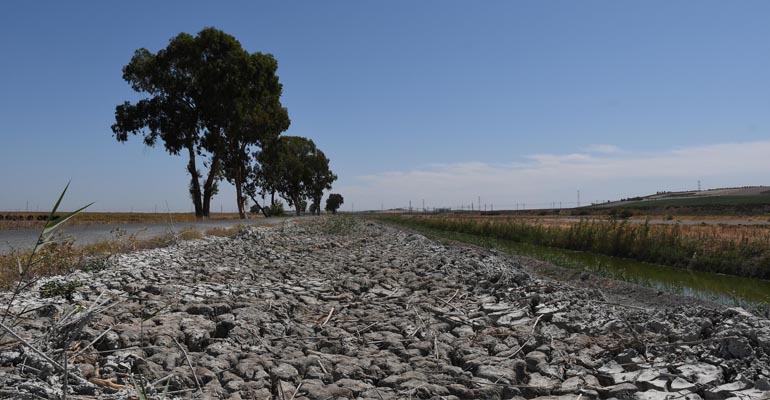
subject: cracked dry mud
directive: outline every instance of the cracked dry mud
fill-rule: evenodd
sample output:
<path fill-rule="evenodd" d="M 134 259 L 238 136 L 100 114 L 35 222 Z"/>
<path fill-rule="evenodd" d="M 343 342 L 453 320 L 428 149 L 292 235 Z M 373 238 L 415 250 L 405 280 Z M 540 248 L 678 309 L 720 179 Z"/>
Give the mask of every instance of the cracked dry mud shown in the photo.
<path fill-rule="evenodd" d="M 206 238 L 163 248 L 113 257 L 104 269 L 41 280 L 78 280 L 83 283 L 72 300 L 41 298 L 37 289 L 24 293 L 11 307 L 16 314 L 27 310 L 14 330 L 27 342 L 59 365 L 69 364 L 70 375 L 65 389 L 62 370 L 7 334 L 0 341 L 0 398 L 61 398 L 64 389 L 70 398 L 166 398 L 256 399 L 609 399 L 729 399 L 770 398 L 770 321 L 752 316 L 743 310 L 687 305 L 679 308 L 613 304 L 599 289 L 573 287 L 528 275 L 516 260 L 483 250 L 439 244 L 424 237 L 379 224 L 335 218 L 271 228 L 249 228 L 232 238 Z M 11 295 L 2 292 L 0 303 L 7 304 Z"/>

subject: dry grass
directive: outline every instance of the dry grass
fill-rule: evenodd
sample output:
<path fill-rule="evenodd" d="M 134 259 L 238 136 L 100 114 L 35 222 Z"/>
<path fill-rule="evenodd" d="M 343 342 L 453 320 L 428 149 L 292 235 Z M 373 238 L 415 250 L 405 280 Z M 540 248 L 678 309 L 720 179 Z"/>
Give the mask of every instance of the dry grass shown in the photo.
<path fill-rule="evenodd" d="M 199 239 L 205 236 L 231 236 L 243 227 L 239 226 L 225 229 L 219 228 L 209 230 L 204 233 L 194 230 L 186 230 L 174 235 L 170 234 L 149 238 L 138 238 L 132 235 L 126 236 L 118 234 L 115 239 L 84 245 L 76 245 L 72 239 L 61 237 L 38 252 L 43 261 L 36 265 L 34 272 L 36 277 L 64 274 L 77 270 L 91 270 L 105 268 L 109 255 L 127 253 L 139 250 L 166 247 L 180 240 L 190 240 Z M 11 253 L 0 255 L 0 289 L 8 289 L 18 280 L 18 263 L 20 259 L 22 263 L 30 256 L 31 250 L 18 250 Z"/>
<path fill-rule="evenodd" d="M 145 223 L 192 222 L 199 221 L 193 213 L 123 213 L 117 212 L 113 213 L 101 212 L 82 212 L 74 219 L 68 222 L 69 226 L 116 224 Z M 38 212 L 0 212 L 0 230 L 10 230 L 40 228 L 46 223 L 38 219 L 49 215 L 48 213 Z M 238 213 L 225 213 L 221 214 L 217 213 L 208 218 L 210 220 L 224 220 L 239 219 Z M 254 218 L 261 218 L 257 216 L 250 216 Z M 8 219 L 8 217 L 17 219 L 15 220 Z"/>
<path fill-rule="evenodd" d="M 205 231 L 205 236 L 211 236 L 228 237 L 232 236 L 243 228 L 243 225 L 239 224 L 228 228 L 212 228 Z"/>
<path fill-rule="evenodd" d="M 655 234 L 668 234 L 674 231 L 681 237 L 702 242 L 705 245 L 711 246 L 717 243 L 731 242 L 736 243 L 751 241 L 762 241 L 770 244 L 770 225 L 742 225 L 720 224 L 685 225 L 672 224 L 664 225 L 650 223 L 649 230 Z M 449 221 L 474 221 L 474 223 L 509 224 L 522 224 L 530 226 L 539 226 L 553 228 L 569 229 L 581 223 L 581 220 L 566 220 L 562 217 L 517 217 L 495 216 L 454 216 L 440 218 Z M 732 222 L 741 221 L 766 221 L 765 217 L 727 219 L 723 217 L 713 217 L 709 218 L 699 218 L 695 220 L 702 220 L 719 221 L 728 220 Z M 612 221 L 608 219 L 600 219 L 591 217 L 589 222 L 599 226 L 603 224 L 612 225 Z M 680 220 L 692 220 L 696 217 L 684 217 Z M 643 222 L 645 218 L 633 218 Z"/>
<path fill-rule="evenodd" d="M 417 225 L 429 228 L 568 249 L 586 251 L 686 268 L 744 276 L 770 279 L 770 226 L 705 225 L 664 225 L 644 224 L 615 221 L 588 220 L 572 221 L 545 219 L 459 217 L 421 217 L 403 218 L 395 216 L 381 218 L 408 225 Z"/>

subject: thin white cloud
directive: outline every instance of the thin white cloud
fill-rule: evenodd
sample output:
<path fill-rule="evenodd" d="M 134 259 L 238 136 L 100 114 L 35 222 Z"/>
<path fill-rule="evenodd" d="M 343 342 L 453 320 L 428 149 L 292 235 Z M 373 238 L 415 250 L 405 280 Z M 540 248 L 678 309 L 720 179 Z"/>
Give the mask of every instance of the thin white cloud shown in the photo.
<path fill-rule="evenodd" d="M 585 148 L 585 152 L 596 153 L 609 154 L 618 153 L 622 151 L 618 146 L 607 144 L 594 144 Z"/>
<path fill-rule="evenodd" d="M 545 206 L 554 202 L 562 202 L 563 206 L 574 205 L 577 190 L 581 191 L 582 203 L 653 193 L 662 190 L 684 190 L 696 188 L 699 179 L 705 187 L 719 187 L 769 184 L 770 171 L 770 140 L 746 143 L 731 143 L 677 148 L 645 153 L 621 152 L 554 154 L 540 154 L 525 156 L 526 161 L 503 164 L 492 164 L 481 162 L 466 162 L 450 164 L 435 164 L 407 171 L 393 171 L 358 177 L 351 184 L 338 186 L 335 190 L 345 195 L 347 205 L 356 202 L 356 209 L 378 209 L 382 206 L 388 208 L 406 206 L 411 199 L 414 206 L 424 198 L 427 206 L 453 206 L 477 203 L 480 195 L 482 204 L 497 204 L 496 208 L 511 208 L 520 203 Z"/>

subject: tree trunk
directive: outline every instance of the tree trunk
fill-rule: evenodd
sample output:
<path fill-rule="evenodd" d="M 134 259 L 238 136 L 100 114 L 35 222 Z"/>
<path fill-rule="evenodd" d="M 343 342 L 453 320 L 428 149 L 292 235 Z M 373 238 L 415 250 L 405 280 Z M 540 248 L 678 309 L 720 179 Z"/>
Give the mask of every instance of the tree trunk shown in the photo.
<path fill-rule="evenodd" d="M 300 208 L 301 207 L 300 200 L 301 199 L 297 198 L 295 200 L 294 198 L 294 203 L 296 212 L 296 216 L 300 216 L 301 215 Z"/>
<path fill-rule="evenodd" d="M 210 217 L 210 207 L 211 199 L 213 196 L 214 188 L 216 181 L 216 177 L 218 173 L 219 167 L 219 156 L 215 154 L 212 158 L 211 166 L 210 167 L 208 176 L 204 184 L 203 199 L 203 217 Z"/>
<path fill-rule="evenodd" d="M 250 195 L 249 197 L 250 197 L 255 204 L 260 210 L 265 218 L 269 217 L 268 216 L 266 209 L 266 207 L 264 207 L 258 203 L 257 199 Z M 264 201 L 264 196 L 263 199 Z"/>
<path fill-rule="evenodd" d="M 191 176 L 190 192 L 194 205 L 196 218 L 200 218 L 203 217 L 203 211 L 201 201 L 201 190 L 199 178 L 199 173 L 197 169 L 195 153 L 193 146 L 187 146 L 189 155 L 188 170 Z"/>
<path fill-rule="evenodd" d="M 247 161 L 238 158 L 234 173 L 234 181 L 236 189 L 236 194 L 238 205 L 238 210 L 240 219 L 246 219 L 245 209 L 244 211 L 245 206 L 246 198 L 243 192 L 244 176 L 243 178 L 244 165 Z M 244 143 L 239 146 L 237 153 L 240 157 L 240 155 L 246 154 L 246 144 Z M 236 150 L 231 150 L 232 152 L 236 152 Z"/>
<path fill-rule="evenodd" d="M 242 177 L 241 170 L 240 166 L 237 166 L 235 172 L 235 177 L 234 177 L 236 192 L 238 210 L 240 219 L 244 219 L 246 218 L 244 209 L 244 205 L 245 199 L 242 192 Z"/>
<path fill-rule="evenodd" d="M 321 212 L 320 206 L 321 208 L 320 200 L 321 202 L 321 197 L 319 196 L 315 198 L 314 197 L 314 202 L 317 206 L 315 211 L 316 215 L 320 216 L 320 210 Z"/>

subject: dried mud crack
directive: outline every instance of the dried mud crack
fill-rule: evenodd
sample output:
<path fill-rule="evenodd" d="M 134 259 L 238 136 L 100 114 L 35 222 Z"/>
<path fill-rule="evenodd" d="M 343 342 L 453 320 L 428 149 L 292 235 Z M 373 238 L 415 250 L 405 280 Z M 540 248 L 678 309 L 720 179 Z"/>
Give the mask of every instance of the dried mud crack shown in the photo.
<path fill-rule="evenodd" d="M 0 398 L 61 399 L 65 390 L 70 398 L 191 398 L 234 399 L 593 399 L 728 399 L 770 398 L 770 322 L 740 310 L 697 306 L 644 308 L 611 304 L 599 289 L 575 288 L 528 275 L 517 261 L 481 250 L 438 244 L 419 235 L 374 223 L 332 218 L 272 228 L 250 228 L 231 238 L 207 238 L 164 248 L 116 256 L 102 269 L 46 279 L 17 299 L 10 309 L 19 317 L 13 329 L 18 338 L 6 333 L 0 340 Z M 39 286 L 58 280 L 83 282 L 70 300 L 40 298 Z M 0 304 L 7 304 L 11 294 L 0 293 Z"/>

